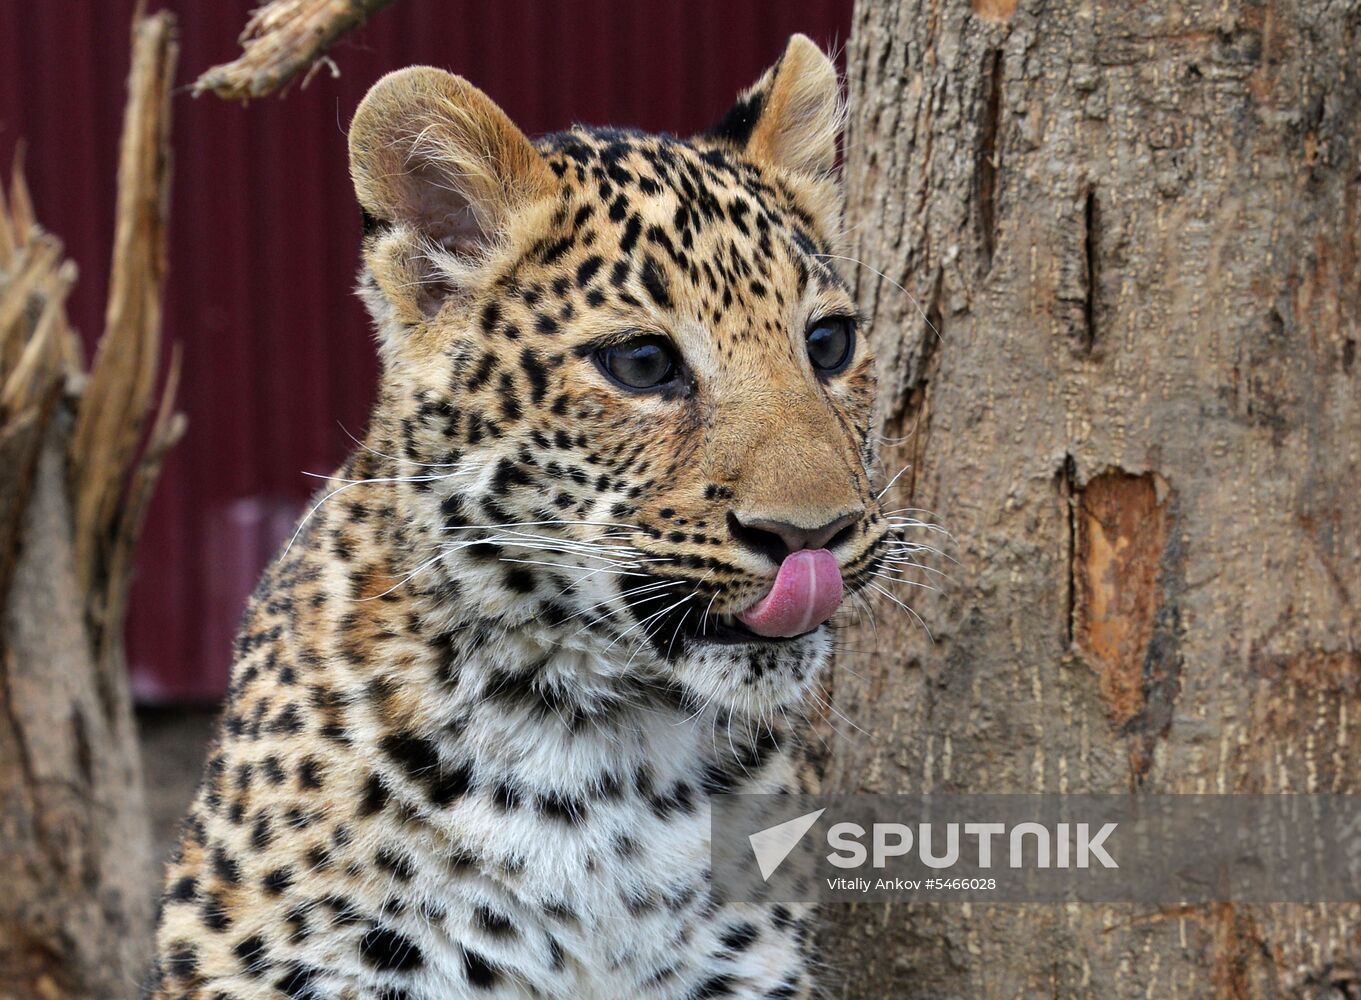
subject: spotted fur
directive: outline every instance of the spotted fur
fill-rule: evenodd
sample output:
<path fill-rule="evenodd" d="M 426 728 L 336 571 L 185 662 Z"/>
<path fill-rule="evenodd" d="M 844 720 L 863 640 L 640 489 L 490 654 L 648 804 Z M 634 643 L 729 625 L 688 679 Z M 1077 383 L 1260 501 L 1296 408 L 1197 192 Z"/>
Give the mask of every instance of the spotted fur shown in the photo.
<path fill-rule="evenodd" d="M 244 618 L 222 727 L 166 876 L 150 997 L 441 1000 L 452 997 L 791 998 L 815 995 L 806 909 L 714 905 L 708 883 L 708 796 L 716 793 L 811 790 L 797 719 L 831 646 L 830 626 L 781 642 L 721 634 L 721 625 L 768 590 L 777 564 L 739 528 L 758 516 L 806 528 L 849 519 L 832 545 L 851 591 L 863 586 L 883 558 L 886 523 L 870 486 L 872 361 L 863 337 L 847 370 L 824 378 L 810 367 L 803 336 L 812 320 L 855 311 L 847 286 L 830 265 L 841 226 L 834 168 L 841 113 L 835 71 L 814 44 L 797 35 L 782 58 L 710 132 L 690 140 L 580 127 L 530 143 L 486 96 L 455 76 L 419 67 L 381 79 L 358 110 L 350 132 L 352 170 L 366 222 L 360 292 L 376 319 L 384 373 L 369 433 L 259 584 Z M 592 357 L 599 345 L 642 332 L 667 336 L 684 358 L 687 377 L 665 393 L 633 394 L 608 381 Z"/>

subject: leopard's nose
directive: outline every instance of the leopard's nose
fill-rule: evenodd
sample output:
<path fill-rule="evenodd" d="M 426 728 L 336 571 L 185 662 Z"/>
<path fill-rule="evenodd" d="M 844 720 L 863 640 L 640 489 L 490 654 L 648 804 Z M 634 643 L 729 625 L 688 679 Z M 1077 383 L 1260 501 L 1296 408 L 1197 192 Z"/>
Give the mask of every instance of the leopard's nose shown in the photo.
<path fill-rule="evenodd" d="M 741 515 L 731 511 L 727 515 L 728 527 L 735 540 L 744 547 L 771 560 L 778 566 L 790 553 L 806 549 L 831 549 L 852 535 L 864 512 L 859 510 L 842 514 L 827 522 L 809 527 L 785 520 L 750 514 Z"/>

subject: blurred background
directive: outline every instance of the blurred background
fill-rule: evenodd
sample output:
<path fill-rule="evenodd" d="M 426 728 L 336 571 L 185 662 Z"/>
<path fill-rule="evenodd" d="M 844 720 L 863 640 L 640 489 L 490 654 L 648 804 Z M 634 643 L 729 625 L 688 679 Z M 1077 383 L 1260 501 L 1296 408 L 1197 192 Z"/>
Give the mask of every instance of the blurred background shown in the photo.
<path fill-rule="evenodd" d="M 140 542 L 127 643 L 158 834 L 163 837 L 180 813 L 196 778 L 214 707 L 225 690 L 233 635 L 248 592 L 318 484 L 305 473 L 327 474 L 362 435 L 375 384 L 375 361 L 367 317 L 353 292 L 360 224 L 347 173 L 345 131 L 349 116 L 370 84 L 388 70 L 419 62 L 444 67 L 480 85 L 531 136 L 581 121 L 687 134 L 704 128 L 779 55 L 789 35 L 798 30 L 837 52 L 849 34 L 852 0 L 579 0 L 561 5 L 524 0 L 423 0 L 394 4 L 330 51 L 340 76 L 321 70 L 306 85 L 246 106 L 189 94 L 189 85 L 202 71 L 239 55 L 237 38 L 254 2 L 162 3 L 178 13 L 181 50 L 172 124 L 174 166 L 165 339 L 185 352 L 179 406 L 189 417 L 188 437 L 172 450 Z M 22 147 L 39 219 L 62 239 L 81 272 L 68 311 L 90 348 L 101 327 L 113 233 L 116 166 L 134 0 L 0 3 L 0 163 Z"/>
<path fill-rule="evenodd" d="M 581 122 L 690 134 L 717 119 L 734 95 L 778 57 L 789 34 L 799 30 L 831 48 L 849 34 L 851 0 L 702 0 L 694 2 L 444 0 L 395 4 L 331 51 L 341 76 L 321 71 L 308 84 L 245 108 L 209 95 L 194 99 L 186 86 L 204 70 L 238 55 L 237 37 L 253 5 L 252 1 L 178 4 L 181 49 L 172 138 L 175 157 L 166 340 L 181 343 L 185 355 L 181 407 L 189 417 L 188 438 L 171 453 L 141 542 L 128 637 L 135 695 L 142 704 L 213 703 L 225 689 L 231 641 L 246 595 L 318 483 L 304 474 L 331 472 L 362 433 L 373 392 L 375 364 L 367 317 L 353 293 L 360 220 L 347 176 L 345 127 L 368 85 L 389 70 L 418 62 L 448 68 L 481 86 L 531 136 Z M 0 162 L 22 142 L 39 218 L 64 241 L 81 272 L 68 311 L 90 345 L 101 327 L 113 226 L 117 143 L 124 97 L 132 0 L 60 1 L 38 4 L 0 3 Z"/>

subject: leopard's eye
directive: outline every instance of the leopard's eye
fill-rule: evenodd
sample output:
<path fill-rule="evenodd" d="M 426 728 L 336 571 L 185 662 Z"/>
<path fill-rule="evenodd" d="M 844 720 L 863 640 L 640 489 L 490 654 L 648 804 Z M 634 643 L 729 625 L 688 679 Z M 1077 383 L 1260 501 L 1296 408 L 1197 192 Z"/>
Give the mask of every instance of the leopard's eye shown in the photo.
<path fill-rule="evenodd" d="M 830 375 L 841 371 L 848 365 L 854 353 L 855 330 L 853 319 L 843 316 L 833 316 L 820 319 L 811 325 L 806 336 L 807 351 L 813 367 L 819 374 Z"/>
<path fill-rule="evenodd" d="M 647 390 L 663 388 L 677 379 L 680 367 L 673 346 L 662 336 L 649 335 L 599 349 L 595 355 L 597 363 L 610 378 L 626 388 L 637 390 Z"/>

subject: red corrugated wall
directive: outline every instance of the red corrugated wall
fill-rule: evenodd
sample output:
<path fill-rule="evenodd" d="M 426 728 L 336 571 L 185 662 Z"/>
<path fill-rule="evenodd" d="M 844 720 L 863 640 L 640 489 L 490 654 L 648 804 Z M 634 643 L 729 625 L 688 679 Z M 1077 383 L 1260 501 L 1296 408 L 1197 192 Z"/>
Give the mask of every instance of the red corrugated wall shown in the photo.
<path fill-rule="evenodd" d="M 317 484 L 303 474 L 329 472 L 363 431 L 376 368 L 366 318 L 351 290 L 357 261 L 358 217 L 346 173 L 344 125 L 368 85 L 387 70 L 414 63 L 434 64 L 463 74 L 488 92 L 531 135 L 581 121 L 687 133 L 705 126 L 777 56 L 790 33 L 801 30 L 828 47 L 843 42 L 849 30 L 851 0 L 488 0 L 400 0 L 332 52 L 342 76 L 316 75 L 308 88 L 243 107 L 179 91 L 174 100 L 174 183 L 166 333 L 185 350 L 181 405 L 190 418 L 189 433 L 168 462 L 142 541 L 128 631 L 135 690 L 146 701 L 215 699 L 224 689 L 232 633 L 253 581 Z M 45 0 L 41 3 L 0 2 L 0 155 L 6 160 L 20 139 L 26 140 L 28 174 L 41 221 L 64 239 L 82 274 L 71 301 L 72 318 L 89 340 L 100 330 L 112 233 L 115 170 L 133 0 Z M 254 2 L 187 2 L 168 5 L 179 12 L 182 84 L 237 53 L 236 37 Z"/>

